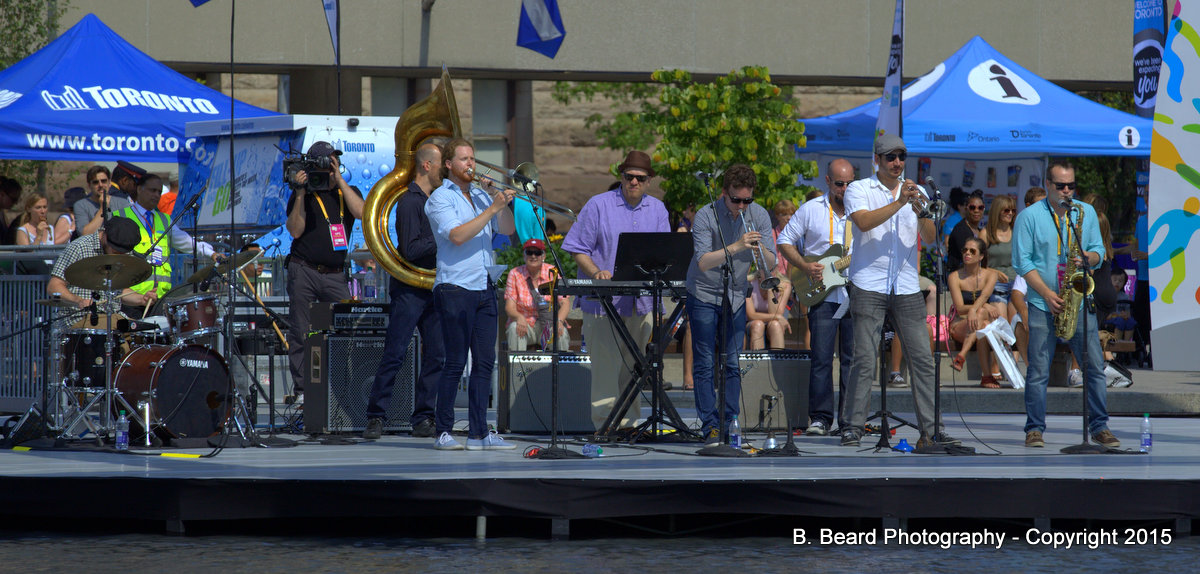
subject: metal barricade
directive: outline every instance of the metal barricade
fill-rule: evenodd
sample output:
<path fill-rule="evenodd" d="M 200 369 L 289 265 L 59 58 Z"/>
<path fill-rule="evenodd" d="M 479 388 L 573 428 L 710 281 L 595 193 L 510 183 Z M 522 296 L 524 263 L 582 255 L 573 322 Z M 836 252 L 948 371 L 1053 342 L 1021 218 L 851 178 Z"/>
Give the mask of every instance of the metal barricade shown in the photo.
<path fill-rule="evenodd" d="M 43 333 L 39 328 L 0 341 L 0 413 L 16 413 L 26 411 L 32 403 L 40 400 L 43 387 Z M 36 325 L 39 319 L 50 320 L 54 310 L 50 308 L 38 308 L 34 301 L 46 296 L 45 286 L 50 276 L 42 275 L 2 275 L 0 279 L 0 337 L 7 337 L 16 332 Z"/>

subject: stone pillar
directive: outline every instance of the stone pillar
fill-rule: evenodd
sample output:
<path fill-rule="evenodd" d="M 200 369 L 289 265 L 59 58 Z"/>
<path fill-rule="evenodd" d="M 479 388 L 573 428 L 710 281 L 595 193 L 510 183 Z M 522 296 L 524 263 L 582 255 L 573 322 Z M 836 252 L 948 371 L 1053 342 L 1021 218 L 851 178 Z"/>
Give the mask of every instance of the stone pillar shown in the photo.
<path fill-rule="evenodd" d="M 362 114 L 362 75 L 360 71 L 343 68 L 341 74 L 341 111 L 338 110 L 337 88 L 338 78 L 334 68 L 292 70 L 290 77 L 289 111 L 293 114 L 317 114 L 357 116 Z"/>

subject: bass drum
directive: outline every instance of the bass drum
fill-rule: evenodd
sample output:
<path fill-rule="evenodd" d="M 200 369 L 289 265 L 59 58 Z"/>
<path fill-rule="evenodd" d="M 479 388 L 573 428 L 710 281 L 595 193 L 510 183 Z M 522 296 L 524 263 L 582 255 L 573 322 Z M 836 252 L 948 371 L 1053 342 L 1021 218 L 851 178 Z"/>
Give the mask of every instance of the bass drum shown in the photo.
<path fill-rule="evenodd" d="M 135 409 L 139 402 L 150 401 L 152 423 L 157 424 L 156 434 L 164 439 L 206 437 L 219 433 L 233 403 L 225 400 L 229 380 L 229 370 L 223 358 L 214 351 L 200 345 L 171 346 L 152 345 L 135 348 L 127 355 L 114 376 L 114 385 Z M 131 438 L 144 435 L 144 431 L 131 421 Z"/>

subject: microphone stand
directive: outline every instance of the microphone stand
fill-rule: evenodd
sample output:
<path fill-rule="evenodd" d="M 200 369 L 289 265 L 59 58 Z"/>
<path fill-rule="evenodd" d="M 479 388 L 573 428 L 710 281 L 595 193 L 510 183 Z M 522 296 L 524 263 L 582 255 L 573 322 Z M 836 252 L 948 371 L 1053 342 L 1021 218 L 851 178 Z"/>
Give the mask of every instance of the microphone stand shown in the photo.
<path fill-rule="evenodd" d="M 697 455 L 706 456 L 731 457 L 749 457 L 749 454 L 728 444 L 728 425 L 725 419 L 726 409 L 726 352 L 725 345 L 729 327 L 729 320 L 732 312 L 728 294 L 733 270 L 733 260 L 728 248 L 728 243 L 721 229 L 716 200 L 711 187 L 708 173 L 696 174 L 702 181 L 709 198 L 725 259 L 722 269 L 722 287 L 716 343 L 715 347 L 718 359 L 714 378 L 717 390 L 719 435 L 723 441 L 718 444 L 706 446 L 697 451 Z"/>
<path fill-rule="evenodd" d="M 1088 360 L 1088 314 L 1093 312 L 1094 301 L 1091 292 L 1084 295 L 1082 314 L 1082 335 L 1073 335 L 1073 337 L 1082 337 L 1082 350 L 1081 363 L 1084 385 L 1082 389 L 1081 398 L 1082 443 L 1062 448 L 1060 452 L 1067 454 L 1101 454 L 1120 451 L 1098 444 L 1091 444 L 1089 439 L 1088 416 L 1089 373 L 1090 367 Z M 1078 226 L 1071 221 L 1071 212 L 1080 210 L 1071 202 L 1067 208 L 1066 215 L 1068 226 L 1075 237 L 1082 255 L 1083 247 L 1081 232 Z M 1085 278 L 1091 281 L 1091 269 L 1085 258 L 1081 268 Z"/>
<path fill-rule="evenodd" d="M 530 200 L 537 221 L 545 239 L 545 251 L 550 254 L 555 263 L 556 269 L 550 284 L 551 308 L 551 404 L 552 408 L 550 433 L 551 441 L 549 446 L 541 450 L 531 458 L 557 460 L 587 458 L 584 454 L 569 450 L 558 445 L 559 411 L 559 354 L 558 345 L 560 334 L 558 322 L 559 302 L 555 287 L 560 284 L 562 264 L 558 255 L 551 247 L 545 225 L 544 208 Z M 543 200 L 540 193 L 541 185 L 534 183 L 539 190 L 537 197 L 539 202 Z M 531 296 L 540 297 L 540 293 L 534 292 Z"/>

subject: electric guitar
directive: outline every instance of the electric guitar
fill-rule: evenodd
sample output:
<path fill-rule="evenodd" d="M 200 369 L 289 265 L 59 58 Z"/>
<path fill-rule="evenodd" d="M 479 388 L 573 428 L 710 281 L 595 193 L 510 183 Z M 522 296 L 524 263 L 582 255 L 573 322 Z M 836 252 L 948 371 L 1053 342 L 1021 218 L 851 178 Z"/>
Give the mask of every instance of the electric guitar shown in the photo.
<path fill-rule="evenodd" d="M 807 271 L 793 267 L 790 273 L 795 295 L 800 303 L 808 308 L 821 302 L 833 289 L 845 285 L 848 281 L 840 272 L 849 266 L 850 255 L 843 256 L 844 250 L 842 245 L 834 244 L 824 254 L 813 256 L 804 256 L 803 259 L 808 262 L 820 262 L 824 268 L 820 279 L 814 279 Z"/>

